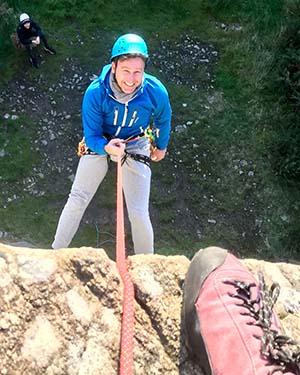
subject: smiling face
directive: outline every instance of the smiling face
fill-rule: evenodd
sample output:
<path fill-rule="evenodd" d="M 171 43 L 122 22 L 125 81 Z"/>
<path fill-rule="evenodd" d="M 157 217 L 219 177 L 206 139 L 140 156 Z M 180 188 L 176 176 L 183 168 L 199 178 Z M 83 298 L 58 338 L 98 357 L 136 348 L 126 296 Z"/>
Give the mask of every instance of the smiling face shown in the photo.
<path fill-rule="evenodd" d="M 144 60 L 140 57 L 129 57 L 124 60 L 120 59 L 112 62 L 112 71 L 115 75 L 115 78 L 120 88 L 124 93 L 129 94 L 133 93 L 141 84 L 143 79 L 145 64 Z"/>

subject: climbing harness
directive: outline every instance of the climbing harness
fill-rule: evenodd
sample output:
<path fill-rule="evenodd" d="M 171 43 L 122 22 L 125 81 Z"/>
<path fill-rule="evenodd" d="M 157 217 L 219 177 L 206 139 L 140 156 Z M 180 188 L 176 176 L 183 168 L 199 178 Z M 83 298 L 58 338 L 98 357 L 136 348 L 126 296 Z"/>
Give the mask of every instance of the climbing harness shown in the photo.
<path fill-rule="evenodd" d="M 149 139 L 150 143 L 151 151 L 155 146 L 154 147 L 155 141 L 155 137 L 153 133 L 153 131 L 149 125 L 146 129 L 137 135 L 135 135 L 131 136 L 123 141 L 125 144 L 136 141 L 144 137 Z M 140 154 L 136 154 L 130 153 L 125 150 L 125 152 L 122 158 L 122 165 L 125 163 L 127 158 L 129 157 L 135 160 L 143 163 L 149 167 L 150 167 L 150 160 L 151 160 L 148 156 Z M 78 145 L 77 154 L 78 156 L 89 155 L 96 155 L 96 153 L 87 147 L 86 143 L 85 142 L 85 138 L 83 137 L 81 141 L 80 141 Z M 110 135 L 104 134 L 105 138 L 109 139 L 109 140 L 113 138 Z"/>
<path fill-rule="evenodd" d="M 224 283 L 234 285 L 238 291 L 230 296 L 237 298 L 242 301 L 241 306 L 247 308 L 249 315 L 254 318 L 254 322 L 248 324 L 254 324 L 262 328 L 263 333 L 261 337 L 261 354 L 267 358 L 273 367 L 273 369 L 269 371 L 269 375 L 275 374 L 280 371 L 283 373 L 290 372 L 299 375 L 300 373 L 300 344 L 287 336 L 279 334 L 277 330 L 272 327 L 272 314 L 274 306 L 278 298 L 280 289 L 277 283 L 272 284 L 269 291 L 267 288 L 263 275 L 259 273 L 259 283 L 257 296 L 254 300 L 251 292 L 251 288 L 256 287 L 256 283 L 249 283 L 236 280 L 232 281 L 224 281 Z"/>
<path fill-rule="evenodd" d="M 154 144 L 155 142 L 155 138 L 154 133 L 152 129 L 149 124 L 149 126 L 147 128 L 137 135 L 130 136 L 130 137 L 124 140 L 124 143 L 127 143 L 132 142 L 144 137 L 149 139 L 151 144 Z"/>
<path fill-rule="evenodd" d="M 121 161 L 121 165 L 123 165 L 126 161 L 128 157 L 129 157 L 135 160 L 136 161 L 143 163 L 147 166 L 150 167 L 150 157 L 147 156 L 142 154 L 136 154 L 130 153 L 125 150 L 125 151 L 122 157 Z"/>
<path fill-rule="evenodd" d="M 117 218 L 116 241 L 116 262 L 123 284 L 123 312 L 122 319 L 121 340 L 120 347 L 119 370 L 119 375 L 133 375 L 133 348 L 134 326 L 134 287 L 129 274 L 126 263 L 125 242 L 124 219 L 123 190 L 122 192 L 122 162 L 121 157 L 118 157 L 117 168 Z"/>
<path fill-rule="evenodd" d="M 126 144 L 140 139 L 143 138 L 148 138 L 150 142 L 150 145 L 151 151 L 154 147 L 155 138 L 152 130 L 150 126 L 148 126 L 144 131 L 137 135 L 133 136 L 130 137 L 123 141 L 126 143 Z M 125 150 L 124 155 L 123 153 L 121 164 L 123 165 L 126 161 L 128 157 L 129 157 L 136 161 L 143 163 L 147 166 L 150 167 L 150 161 L 151 161 L 150 157 L 142 154 L 130 153 L 129 152 Z"/>

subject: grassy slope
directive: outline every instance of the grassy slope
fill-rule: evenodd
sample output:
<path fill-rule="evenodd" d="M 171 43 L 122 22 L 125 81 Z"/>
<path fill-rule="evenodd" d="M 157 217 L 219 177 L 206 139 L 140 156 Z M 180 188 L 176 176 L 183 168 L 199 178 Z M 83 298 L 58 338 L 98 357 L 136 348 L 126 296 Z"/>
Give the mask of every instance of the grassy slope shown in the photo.
<path fill-rule="evenodd" d="M 147 40 L 152 51 L 159 47 L 160 40 L 177 41 L 182 34 L 191 33 L 204 42 L 212 43 L 220 52 L 220 57 L 215 73 L 213 103 L 207 112 L 203 111 L 203 103 L 207 102 L 206 93 L 192 96 L 187 88 L 167 82 L 174 113 L 174 124 L 184 123 L 190 120 L 194 123 L 186 132 L 172 135 L 169 159 L 154 167 L 154 177 L 159 176 L 160 185 L 156 184 L 151 191 L 155 212 L 159 212 L 158 247 L 161 253 L 185 253 L 189 256 L 201 246 L 217 244 L 232 248 L 241 255 L 284 258 L 297 257 L 297 247 L 289 239 L 289 234 L 297 231 L 298 206 L 293 203 L 298 197 L 298 191 L 279 184 L 273 175 L 269 158 L 265 151 L 273 130 L 270 120 L 276 111 L 276 106 L 272 104 L 272 93 L 263 91 L 274 57 L 274 51 L 283 19 L 284 7 L 282 1 L 243 1 L 237 1 L 234 6 L 228 1 L 166 1 L 159 3 L 155 1 L 103 2 L 105 1 L 89 2 L 72 1 L 72 6 L 67 6 L 67 1 L 56 2 L 48 0 L 39 10 L 28 1 L 18 1 L 17 10 L 26 9 L 27 13 L 38 14 L 41 24 L 45 24 L 51 37 L 57 39 L 58 47 L 67 55 L 76 55 L 85 63 L 90 60 L 97 70 L 107 57 L 107 52 L 116 36 L 125 32 L 140 32 Z M 49 246 L 55 227 L 55 220 L 61 208 L 55 206 L 56 196 L 33 199 L 29 197 L 18 203 L 0 209 L 2 230 L 14 232 L 19 238 L 26 239 L 42 246 Z M 18 68 L 16 52 L 11 50 L 11 58 L 6 60 L 4 80 L 18 73 Z M 74 245 L 82 245 L 90 241 L 91 236 L 95 236 L 95 228 L 88 227 L 77 235 Z M 85 46 L 76 50 L 65 46 L 64 40 L 75 40 L 77 31 L 85 41 Z M 226 31 L 221 27 L 215 27 L 223 22 L 231 25 L 237 23 L 242 26 L 242 32 Z M 97 29 L 106 36 L 99 44 L 88 37 Z M 49 79 L 54 80 L 59 67 L 59 58 L 49 73 Z M 16 143 L 20 141 L 21 134 L 10 135 Z M 178 190 L 183 191 L 183 199 L 178 206 Z M 209 225 L 206 219 L 216 219 L 217 225 Z M 27 168 L 34 161 L 25 156 Z M 42 215 L 35 215 L 41 207 L 45 207 Z M 5 164 L 3 175 L 10 175 Z M 188 103 L 187 109 L 183 110 L 182 103 Z M 103 188 L 109 194 L 109 184 Z M 7 135 L 2 128 L 1 132 L 5 139 Z M 110 248 L 110 235 L 106 242 Z M 0 163 L 7 163 L 2 157 Z"/>

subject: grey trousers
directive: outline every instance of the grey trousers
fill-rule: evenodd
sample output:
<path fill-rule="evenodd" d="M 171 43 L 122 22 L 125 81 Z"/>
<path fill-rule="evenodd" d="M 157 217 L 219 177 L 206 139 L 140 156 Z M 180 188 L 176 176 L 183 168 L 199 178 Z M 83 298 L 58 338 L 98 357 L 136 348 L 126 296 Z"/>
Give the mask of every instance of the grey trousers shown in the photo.
<path fill-rule="evenodd" d="M 101 155 L 86 155 L 81 157 L 79 163 L 76 174 L 68 200 L 60 216 L 52 248 L 56 249 L 68 247 L 77 231 L 83 215 L 86 209 L 108 171 L 108 165 L 107 156 Z M 143 163 L 128 157 L 122 168 L 122 175 L 124 195 L 131 228 L 135 254 L 149 253 L 153 253 L 154 249 L 153 230 L 149 215 L 149 203 L 151 176 L 151 169 Z M 126 150 L 131 153 L 143 154 L 149 156 L 150 152 L 150 147 L 148 139 L 142 139 L 131 144 L 127 144 Z"/>

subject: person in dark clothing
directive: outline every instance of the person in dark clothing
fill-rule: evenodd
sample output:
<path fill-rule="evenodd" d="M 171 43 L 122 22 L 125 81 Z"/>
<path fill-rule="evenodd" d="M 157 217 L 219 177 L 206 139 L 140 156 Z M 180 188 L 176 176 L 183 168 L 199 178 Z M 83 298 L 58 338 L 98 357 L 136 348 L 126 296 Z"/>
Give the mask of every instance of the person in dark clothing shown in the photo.
<path fill-rule="evenodd" d="M 50 47 L 44 34 L 42 30 L 38 24 L 32 20 L 28 14 L 22 13 L 20 16 L 20 22 L 17 28 L 17 33 L 20 41 L 25 47 L 28 53 L 30 58 L 30 62 L 34 67 L 38 68 L 38 62 L 33 50 L 33 48 L 40 44 L 41 39 L 43 43 L 45 51 L 52 55 L 56 54 L 56 50 Z"/>

